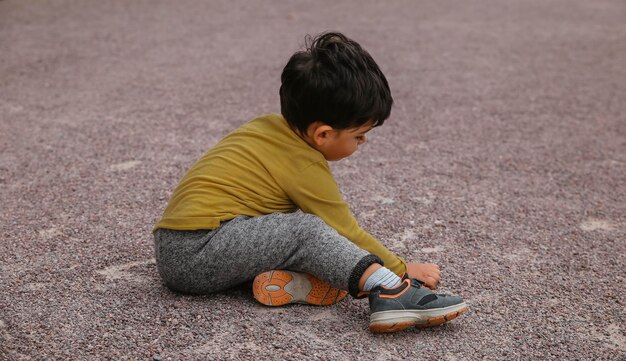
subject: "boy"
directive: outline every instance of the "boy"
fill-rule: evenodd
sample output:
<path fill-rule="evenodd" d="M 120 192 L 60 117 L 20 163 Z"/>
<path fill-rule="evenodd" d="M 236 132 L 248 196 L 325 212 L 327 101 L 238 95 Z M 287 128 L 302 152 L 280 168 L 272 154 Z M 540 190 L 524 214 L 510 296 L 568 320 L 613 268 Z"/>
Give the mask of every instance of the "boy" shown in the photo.
<path fill-rule="evenodd" d="M 252 280 L 254 298 L 265 305 L 278 306 L 296 302 L 321 305 L 335 304 L 348 293 L 357 298 L 369 296 L 371 313 L 369 329 L 373 332 L 394 332 L 414 325 L 422 327 L 442 324 L 464 312 L 468 308 L 461 298 L 431 292 L 439 283 L 440 273 L 437 265 L 408 263 L 392 253 L 359 226 L 341 195 L 327 163 L 350 156 L 366 139 L 366 133 L 389 118 L 393 101 L 386 78 L 371 57 L 359 44 L 339 33 L 326 33 L 309 40 L 308 49 L 293 54 L 282 72 L 280 92 L 281 113 L 259 117 L 245 124 L 224 138 L 189 170 L 174 192 L 162 218 L 155 227 L 155 247 L 158 270 L 166 285 L 173 290 L 198 294 L 215 292 Z"/>

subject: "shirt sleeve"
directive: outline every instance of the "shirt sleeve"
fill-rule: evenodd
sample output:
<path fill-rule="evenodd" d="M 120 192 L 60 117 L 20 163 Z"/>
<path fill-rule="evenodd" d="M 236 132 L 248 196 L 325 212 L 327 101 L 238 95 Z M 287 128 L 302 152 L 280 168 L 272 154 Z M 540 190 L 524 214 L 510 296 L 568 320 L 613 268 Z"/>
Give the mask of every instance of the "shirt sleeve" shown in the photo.
<path fill-rule="evenodd" d="M 327 163 L 317 161 L 291 178 L 285 189 L 286 193 L 295 204 L 299 208 L 304 212 L 316 215 L 341 234 L 361 248 L 380 257 L 383 261 L 385 266 L 400 276 L 406 272 L 406 262 L 401 258 L 390 251 L 371 235 L 361 228 L 340 193 L 338 186 L 331 173 Z"/>

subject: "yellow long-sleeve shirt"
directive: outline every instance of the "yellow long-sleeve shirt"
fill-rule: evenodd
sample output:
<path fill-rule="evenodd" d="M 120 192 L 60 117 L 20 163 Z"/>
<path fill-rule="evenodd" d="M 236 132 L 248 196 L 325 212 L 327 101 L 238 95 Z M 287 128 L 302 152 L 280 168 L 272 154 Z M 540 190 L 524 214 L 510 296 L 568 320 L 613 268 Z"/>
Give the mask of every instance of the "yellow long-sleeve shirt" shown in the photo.
<path fill-rule="evenodd" d="M 223 221 L 232 219 L 239 215 L 257 216 L 280 212 L 291 212 L 298 209 L 318 216 L 342 235 L 363 249 L 380 257 L 388 268 L 398 274 L 406 272 L 406 262 L 388 250 L 372 236 L 361 228 L 341 195 L 337 184 L 323 155 L 310 146 L 293 131 L 281 115 L 273 114 L 254 119 L 229 134 L 192 166 L 174 191 L 162 218 L 154 227 L 179 230 L 214 229 Z"/>

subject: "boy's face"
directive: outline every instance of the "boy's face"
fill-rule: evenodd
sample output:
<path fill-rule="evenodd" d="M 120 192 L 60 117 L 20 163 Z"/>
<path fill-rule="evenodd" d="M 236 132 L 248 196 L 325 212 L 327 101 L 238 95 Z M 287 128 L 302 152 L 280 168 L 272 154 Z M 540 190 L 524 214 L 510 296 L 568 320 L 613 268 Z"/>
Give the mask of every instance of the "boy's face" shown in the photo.
<path fill-rule="evenodd" d="M 373 127 L 372 123 L 368 123 L 357 128 L 352 128 L 339 130 L 331 128 L 325 135 L 324 142 L 317 145 L 316 149 L 321 152 L 328 161 L 336 161 L 347 157 L 353 154 L 357 150 L 359 146 L 365 143 L 367 139 L 366 133 L 372 129 Z"/>

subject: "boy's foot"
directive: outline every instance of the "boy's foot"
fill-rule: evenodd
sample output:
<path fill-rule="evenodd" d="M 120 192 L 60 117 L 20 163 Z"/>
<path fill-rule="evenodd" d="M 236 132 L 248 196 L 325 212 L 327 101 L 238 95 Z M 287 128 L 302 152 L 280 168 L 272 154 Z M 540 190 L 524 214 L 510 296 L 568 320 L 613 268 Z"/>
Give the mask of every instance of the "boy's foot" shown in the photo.
<path fill-rule="evenodd" d="M 369 295 L 370 308 L 371 312 L 369 330 L 376 333 L 396 332 L 412 326 L 421 327 L 428 327 L 437 326 L 449 321 L 466 312 L 468 308 L 466 304 L 460 297 L 434 293 L 428 289 L 421 287 L 423 283 L 415 279 L 405 278 L 400 286 L 392 289 L 388 289 L 380 286 L 373 289 Z"/>
<path fill-rule="evenodd" d="M 302 303 L 314 305 L 331 305 L 337 303 L 347 295 L 347 292 L 333 287 L 327 283 L 309 274 L 282 270 L 275 270 L 260 274 L 255 277 L 253 284 L 253 294 L 255 299 L 261 303 L 270 306 L 280 306 L 292 303 Z"/>

